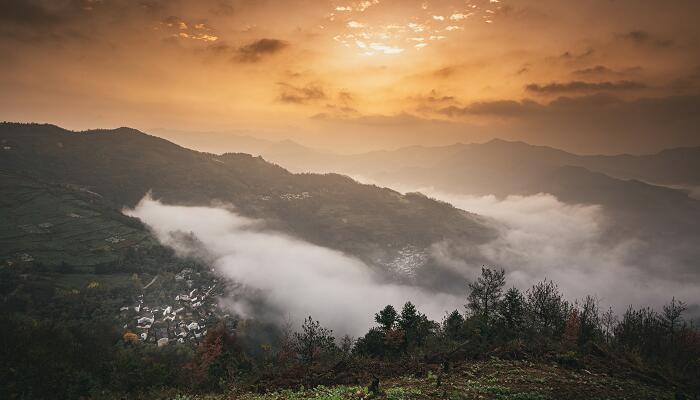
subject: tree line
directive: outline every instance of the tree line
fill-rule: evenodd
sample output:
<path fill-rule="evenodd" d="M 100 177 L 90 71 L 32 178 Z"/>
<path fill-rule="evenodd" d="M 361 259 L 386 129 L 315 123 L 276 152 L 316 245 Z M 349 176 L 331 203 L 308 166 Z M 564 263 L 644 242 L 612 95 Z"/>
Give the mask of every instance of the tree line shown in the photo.
<path fill-rule="evenodd" d="M 389 304 L 374 314 L 375 325 L 359 338 L 339 337 L 309 315 L 297 331 L 289 326 L 279 327 L 253 320 L 240 322 L 234 327 L 222 324 L 212 329 L 196 347 L 177 344 L 160 348 L 128 340 L 107 320 L 76 323 L 32 319 L 16 315 L 3 315 L 6 326 L 0 357 L 0 379 L 7 383 L 0 389 L 2 398 L 82 397 L 107 397 L 120 393 L 149 396 L 177 391 L 219 391 L 239 387 L 254 389 L 321 382 L 332 383 L 347 378 L 348 371 L 376 368 L 377 363 L 400 372 L 408 365 L 433 363 L 448 368 L 450 364 L 492 357 L 554 362 L 570 368 L 589 368 L 591 360 L 612 370 L 624 368 L 642 371 L 662 384 L 683 385 L 697 391 L 700 380 L 700 331 L 687 317 L 687 304 L 674 298 L 660 310 L 630 307 L 618 317 L 611 309 L 601 310 L 597 299 L 589 295 L 578 301 L 568 301 L 554 281 L 544 280 L 523 291 L 506 285 L 505 271 L 482 267 L 480 276 L 468 286 L 464 309 L 447 312 L 440 322 L 431 320 L 409 301 L 398 308 Z"/>

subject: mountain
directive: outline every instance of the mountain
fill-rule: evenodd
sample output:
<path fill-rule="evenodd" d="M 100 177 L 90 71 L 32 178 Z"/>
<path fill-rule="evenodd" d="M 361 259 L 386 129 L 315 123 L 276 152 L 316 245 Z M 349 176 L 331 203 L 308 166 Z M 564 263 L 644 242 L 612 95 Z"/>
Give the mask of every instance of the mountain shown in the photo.
<path fill-rule="evenodd" d="M 700 256 L 700 201 L 690 196 L 689 191 L 680 189 L 700 187 L 700 147 L 671 149 L 650 155 L 585 156 L 573 154 L 546 146 L 536 146 L 521 142 L 511 142 L 497 139 L 483 144 L 456 144 L 451 146 L 433 147 L 412 146 L 392 151 L 373 152 L 348 156 L 337 156 L 329 163 L 318 158 L 308 158 L 308 170 L 325 169 L 356 176 L 385 186 L 439 193 L 466 195 L 531 195 L 548 192 L 567 204 L 592 204 L 601 206 L 605 218 L 601 223 L 605 233 L 604 237 L 616 243 L 635 243 L 636 249 L 634 263 L 649 268 L 674 269 L 697 279 L 696 261 Z M 305 169 L 300 164 L 294 164 L 296 169 Z M 272 159 L 284 165 L 284 159 Z"/>
<path fill-rule="evenodd" d="M 411 182 L 416 185 L 436 186 L 435 178 L 460 179 L 461 189 L 469 187 L 469 193 L 506 194 L 522 183 L 522 177 L 533 177 L 548 169 L 561 166 L 577 166 L 622 179 L 634 179 L 660 185 L 693 188 L 700 187 L 700 147 L 675 148 L 648 155 L 579 155 L 546 146 L 536 146 L 525 143 L 495 139 L 485 143 L 459 144 L 432 147 L 410 146 L 391 151 L 377 151 L 352 155 L 340 155 L 321 152 L 297 144 L 286 146 L 281 142 L 266 142 L 266 146 L 258 146 L 250 153 L 257 154 L 294 171 L 331 171 L 369 178 L 385 184 Z M 517 168 L 518 177 L 517 182 L 509 179 L 494 181 L 487 175 L 481 174 L 485 169 L 496 174 L 501 171 L 509 173 Z M 458 173 L 459 177 L 443 176 L 449 170 Z M 444 182 L 454 190 L 453 180 Z"/>
<path fill-rule="evenodd" d="M 418 194 L 401 194 L 393 190 L 358 183 L 348 177 L 336 174 L 294 174 L 259 157 L 237 153 L 217 155 L 189 150 L 162 139 L 129 128 L 73 132 L 51 125 L 5 123 L 0 125 L 0 138 L 3 148 L 0 160 L 0 171 L 26 176 L 44 182 L 76 185 L 99 195 L 117 209 L 134 206 L 146 193 L 167 203 L 190 205 L 208 205 L 215 201 L 233 204 L 241 215 L 265 220 L 268 226 L 320 245 L 343 251 L 375 264 L 388 265 L 406 248 L 426 249 L 434 243 L 445 240 L 481 243 L 493 238 L 494 232 L 482 218 Z"/>

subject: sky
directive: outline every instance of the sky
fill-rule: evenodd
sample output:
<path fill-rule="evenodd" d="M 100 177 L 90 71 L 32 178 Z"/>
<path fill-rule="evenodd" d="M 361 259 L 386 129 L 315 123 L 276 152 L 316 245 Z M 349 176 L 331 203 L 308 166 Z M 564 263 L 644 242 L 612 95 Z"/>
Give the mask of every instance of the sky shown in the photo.
<path fill-rule="evenodd" d="M 312 147 L 343 153 L 416 145 L 444 145 L 459 142 L 483 142 L 497 137 L 556 147 L 578 153 L 648 153 L 671 147 L 700 145 L 700 4 L 694 0 L 601 0 L 579 1 L 543 0 L 379 0 L 350 1 L 302 0 L 0 0 L 0 120 L 53 123 L 74 130 L 127 126 L 167 136 L 168 132 L 184 132 L 192 137 L 245 135 L 274 140 L 290 139 Z"/>

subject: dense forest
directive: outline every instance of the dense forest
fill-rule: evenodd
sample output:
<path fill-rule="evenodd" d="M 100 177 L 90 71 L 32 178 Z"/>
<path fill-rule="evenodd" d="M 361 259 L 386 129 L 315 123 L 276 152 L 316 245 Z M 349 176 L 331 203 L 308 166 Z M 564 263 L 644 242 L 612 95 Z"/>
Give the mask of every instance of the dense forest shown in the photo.
<path fill-rule="evenodd" d="M 289 324 L 266 324 L 252 319 L 221 322 L 197 343 L 171 344 L 161 347 L 139 341 L 115 325 L 113 320 L 96 313 L 88 318 L 62 318 L 57 315 L 32 316 L 12 311 L 6 303 L 2 310 L 4 329 L 0 350 L 2 398 L 169 398 L 184 394 L 261 392 L 322 385 L 361 385 L 368 396 L 382 396 L 381 381 L 399 376 L 429 376 L 436 387 L 458 367 L 485 360 L 506 360 L 557 365 L 565 370 L 600 372 L 675 392 L 676 398 L 687 398 L 700 389 L 700 333 L 696 326 L 684 319 L 686 304 L 674 298 L 661 310 L 631 307 L 618 317 L 612 310 L 600 310 L 598 301 L 590 296 L 578 301 L 568 302 L 553 281 L 543 280 L 525 291 L 507 285 L 503 270 L 482 268 L 481 277 L 469 284 L 465 297 L 465 309 L 446 313 L 441 321 L 432 321 L 409 301 L 398 308 L 390 304 L 375 314 L 376 325 L 360 338 L 338 337 L 310 315 L 300 327 Z M 71 300 L 85 312 L 99 306 L 100 300 L 87 293 Z M 2 280 L 4 286 L 15 284 Z M 70 309 L 66 303 L 59 308 Z"/>

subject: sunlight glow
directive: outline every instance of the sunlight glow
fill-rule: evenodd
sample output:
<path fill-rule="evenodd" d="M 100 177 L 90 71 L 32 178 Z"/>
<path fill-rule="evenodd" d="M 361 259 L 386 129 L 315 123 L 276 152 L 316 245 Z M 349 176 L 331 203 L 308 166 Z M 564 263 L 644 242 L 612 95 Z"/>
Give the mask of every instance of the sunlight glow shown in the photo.
<path fill-rule="evenodd" d="M 450 1 L 446 2 L 426 1 L 417 6 L 407 5 L 413 3 L 372 0 L 373 1 L 345 1 L 335 5 L 327 17 L 329 23 L 335 23 L 340 32 L 333 36 L 333 40 L 348 48 L 355 48 L 360 50 L 359 54 L 366 56 L 376 55 L 394 55 L 403 53 L 407 49 L 421 50 L 427 46 L 429 41 L 440 41 L 465 29 L 465 24 L 474 18 L 473 23 L 480 21 L 487 24 L 493 23 L 501 7 L 499 0 Z M 368 51 L 369 47 L 375 51 Z"/>

